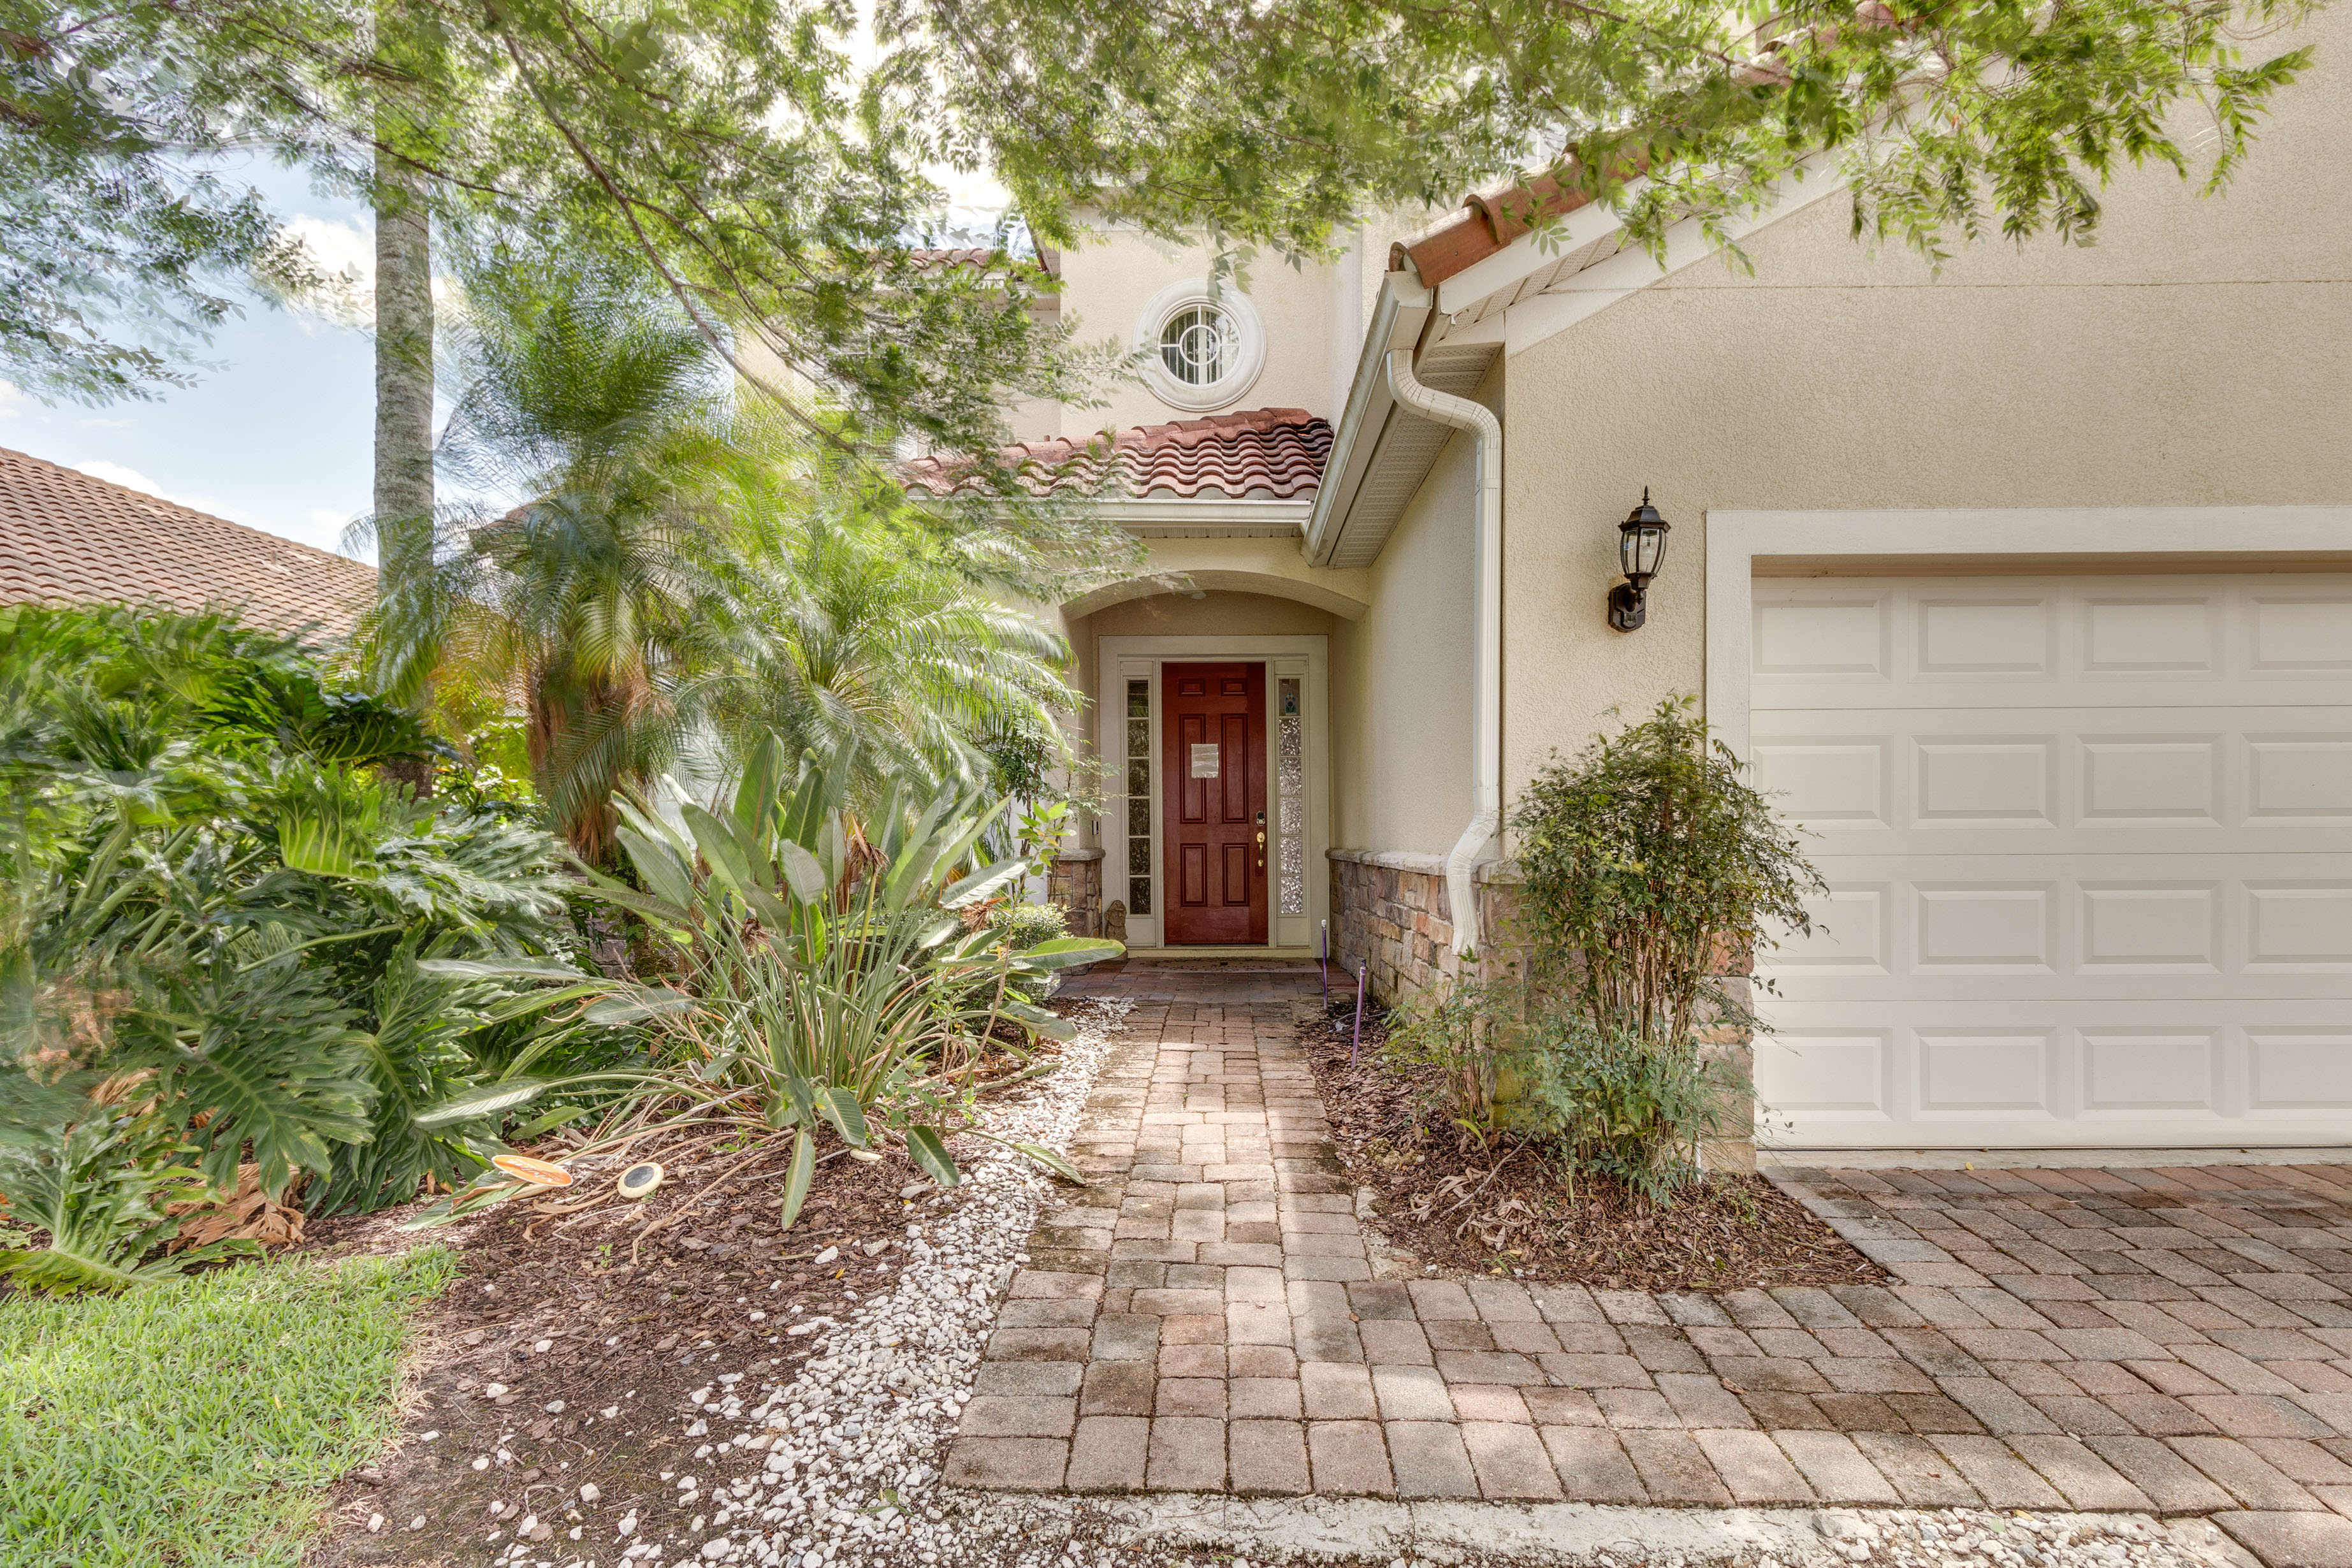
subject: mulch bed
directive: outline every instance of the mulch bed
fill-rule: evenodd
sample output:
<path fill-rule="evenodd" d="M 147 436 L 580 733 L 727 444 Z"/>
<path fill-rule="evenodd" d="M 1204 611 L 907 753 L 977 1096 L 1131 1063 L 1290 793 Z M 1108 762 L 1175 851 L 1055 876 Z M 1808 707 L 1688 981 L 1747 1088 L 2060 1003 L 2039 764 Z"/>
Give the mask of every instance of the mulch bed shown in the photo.
<path fill-rule="evenodd" d="M 1526 1279 L 1570 1280 L 1595 1288 L 1654 1291 L 1722 1290 L 1747 1287 L 1881 1283 L 1888 1277 L 1787 1194 L 1752 1173 L 1717 1172 L 1664 1208 L 1615 1183 L 1582 1173 L 1571 1187 L 1555 1162 L 1533 1145 L 1507 1143 L 1486 1150 L 1450 1127 L 1432 1126 L 1419 1109 L 1423 1089 L 1411 1072 L 1381 1058 L 1382 1025 L 1368 1008 L 1357 1066 L 1349 1065 L 1354 1003 L 1336 1002 L 1325 1018 L 1302 1024 L 1299 1034 L 1330 1121 L 1339 1155 L 1351 1180 L 1380 1194 L 1377 1227 L 1396 1247 L 1454 1275 L 1506 1273 Z"/>
<path fill-rule="evenodd" d="M 422 1235 L 396 1229 L 419 1205 L 311 1225 L 300 1250 L 314 1257 L 397 1250 L 436 1239 L 457 1248 L 464 1274 L 426 1314 L 409 1361 L 404 1438 L 390 1456 L 335 1488 L 336 1528 L 306 1559 L 312 1564 L 488 1563 L 530 1514 L 551 1534 L 537 1555 L 613 1560 L 612 1505 L 646 1505 L 672 1488 L 662 1473 L 693 1470 L 697 1446 L 676 1421 L 688 1394 L 722 1373 L 744 1373 L 746 1385 L 789 1383 L 823 1332 L 792 1337 L 784 1330 L 822 1315 L 843 1321 L 861 1300 L 893 1290 L 908 1222 L 939 1218 L 958 1201 L 896 1152 L 870 1163 L 824 1143 L 808 1198 L 789 1234 L 777 1226 L 790 1141 L 776 1139 L 772 1154 L 729 1176 L 750 1151 L 709 1144 L 676 1157 L 649 1139 L 630 1149 L 629 1161 L 661 1159 L 667 1173 L 652 1197 L 575 1216 L 540 1215 L 523 1199 Z M 598 1486 L 599 1539 L 567 1540 L 581 1484 Z M 545 1201 L 551 1205 L 610 1188 L 617 1164 Z M 561 1162 L 566 1151 L 552 1142 L 531 1152 Z M 680 1150 L 697 1139 L 680 1131 L 665 1147 Z"/>

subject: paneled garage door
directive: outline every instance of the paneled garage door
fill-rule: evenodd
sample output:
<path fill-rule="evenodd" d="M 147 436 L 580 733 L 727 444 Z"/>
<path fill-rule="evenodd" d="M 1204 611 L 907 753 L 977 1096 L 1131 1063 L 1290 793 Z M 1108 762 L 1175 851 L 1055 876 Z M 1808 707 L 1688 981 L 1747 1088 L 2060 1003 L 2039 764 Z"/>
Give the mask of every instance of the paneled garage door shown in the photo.
<path fill-rule="evenodd" d="M 1764 971 L 1781 993 L 1758 998 L 1777 1034 L 1759 1046 L 1757 1077 L 1770 1140 L 1794 1148 L 2290 1144 L 2352 1142 L 2352 576 L 2124 576 L 1758 580 L 1755 584 L 1750 753 L 1787 814 L 1816 833 L 1810 852 L 1832 889 L 1817 910 L 1822 931 L 1770 956 Z"/>

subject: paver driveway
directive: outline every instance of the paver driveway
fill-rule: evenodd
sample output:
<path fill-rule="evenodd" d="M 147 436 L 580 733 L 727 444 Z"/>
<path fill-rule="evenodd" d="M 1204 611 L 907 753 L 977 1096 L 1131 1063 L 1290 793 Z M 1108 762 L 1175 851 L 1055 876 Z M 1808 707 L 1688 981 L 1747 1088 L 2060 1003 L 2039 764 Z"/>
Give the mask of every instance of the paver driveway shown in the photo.
<path fill-rule="evenodd" d="M 1377 1279 L 1294 1027 L 1315 973 L 1130 967 L 1081 985 L 1132 1000 L 1125 1040 L 1101 1073 L 1076 1155 L 1097 1183 L 1042 1223 L 999 1318 L 947 1469 L 957 1484 L 1005 1489 L 1732 1504 L 1827 1502 L 2210 1512 L 2273 1562 L 2352 1550 L 2352 1168 L 2225 1165 L 2172 1171 L 1781 1172 L 1783 1183 L 1897 1279 L 1891 1286 L 1654 1295 L 1549 1284 Z"/>

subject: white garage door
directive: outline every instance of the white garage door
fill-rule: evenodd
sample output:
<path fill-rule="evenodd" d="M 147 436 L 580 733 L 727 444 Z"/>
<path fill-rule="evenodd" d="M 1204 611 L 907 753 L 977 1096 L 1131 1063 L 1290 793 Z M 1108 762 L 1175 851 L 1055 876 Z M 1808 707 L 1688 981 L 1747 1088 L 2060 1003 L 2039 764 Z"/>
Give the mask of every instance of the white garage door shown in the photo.
<path fill-rule="evenodd" d="M 2352 576 L 2310 574 L 2284 576 L 2119 576 L 1757 580 L 1749 750 L 1784 811 L 1816 833 L 1809 852 L 1832 889 L 1817 912 L 1826 929 L 1766 961 L 1781 994 L 1758 1000 L 1776 1036 L 1759 1044 L 1757 1079 L 1773 1141 L 1790 1147 L 2224 1146 L 2352 1142 Z"/>

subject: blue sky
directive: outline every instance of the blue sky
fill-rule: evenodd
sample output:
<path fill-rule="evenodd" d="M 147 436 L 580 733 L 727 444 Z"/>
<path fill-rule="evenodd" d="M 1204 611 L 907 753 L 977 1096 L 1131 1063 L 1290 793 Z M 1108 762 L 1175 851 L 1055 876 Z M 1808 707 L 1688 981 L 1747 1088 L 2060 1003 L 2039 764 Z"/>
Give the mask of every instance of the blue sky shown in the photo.
<path fill-rule="evenodd" d="M 255 301 L 217 332 L 205 357 L 218 367 L 197 372 L 197 384 L 148 403 L 120 403 L 94 409 L 73 405 L 45 405 L 0 384 L 0 444 L 320 548 L 338 549 L 345 525 L 370 508 L 373 426 L 372 348 L 364 332 Z M 314 253 L 332 268 L 372 261 L 372 229 L 363 208 L 349 199 L 315 194 L 303 175 L 263 163 L 246 174 L 311 243 Z"/>
<path fill-rule="evenodd" d="M 255 300 L 216 332 L 194 384 L 149 402 L 125 402 L 97 408 L 43 405 L 0 380 L 0 444 L 321 549 L 341 551 L 344 530 L 372 505 L 373 353 L 366 332 L 308 311 L 291 311 Z M 251 165 L 222 171 L 257 184 L 329 272 L 349 269 L 363 289 L 373 273 L 373 224 L 363 205 L 313 190 L 305 175 L 257 158 Z M 990 174 L 928 170 L 948 194 L 950 221 L 983 230 L 1008 197 Z"/>

